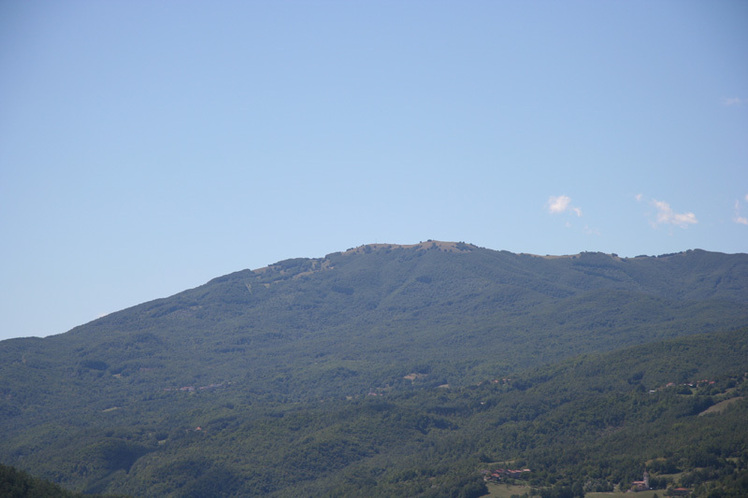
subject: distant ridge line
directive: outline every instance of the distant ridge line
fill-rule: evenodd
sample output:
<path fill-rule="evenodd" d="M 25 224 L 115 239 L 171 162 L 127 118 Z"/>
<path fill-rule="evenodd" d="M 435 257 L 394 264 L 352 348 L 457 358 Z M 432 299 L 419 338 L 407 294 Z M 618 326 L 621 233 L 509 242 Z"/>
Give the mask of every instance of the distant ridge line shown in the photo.
<path fill-rule="evenodd" d="M 366 244 L 353 248 L 349 248 L 341 254 L 359 254 L 369 252 L 373 250 L 411 249 L 426 250 L 438 249 L 447 252 L 467 252 L 480 248 L 470 243 L 446 241 L 429 240 L 413 244 L 394 244 L 382 243 Z"/>

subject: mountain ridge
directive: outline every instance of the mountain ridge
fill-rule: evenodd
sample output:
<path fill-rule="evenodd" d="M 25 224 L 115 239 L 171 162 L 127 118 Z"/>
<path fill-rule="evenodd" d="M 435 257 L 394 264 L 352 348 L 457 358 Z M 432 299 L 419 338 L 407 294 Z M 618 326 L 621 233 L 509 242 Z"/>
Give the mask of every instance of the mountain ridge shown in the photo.
<path fill-rule="evenodd" d="M 477 335 L 498 333 L 511 337 L 539 327 L 567 335 L 582 325 L 564 310 L 582 308 L 585 322 L 599 314 L 587 327 L 596 326 L 599 334 L 624 320 L 630 330 L 640 329 L 639 335 L 652 331 L 655 338 L 726 327 L 747 320 L 748 314 L 734 304 L 748 302 L 748 256 L 691 251 L 661 257 L 626 259 L 595 252 L 553 259 L 489 250 L 466 244 L 470 251 L 444 252 L 433 241 L 407 246 L 380 245 L 367 251 L 366 246 L 316 259 L 298 258 L 282 261 L 257 270 L 243 270 L 218 277 L 200 286 L 116 312 L 69 331 L 72 336 L 82 334 L 96 340 L 101 329 L 114 334 L 143 334 L 149 328 L 153 344 L 167 344 L 190 330 L 234 329 L 235 342 L 257 343 L 252 331 L 262 330 L 266 337 L 302 338 L 303 332 L 352 325 L 376 333 L 404 326 L 431 330 L 432 339 L 438 342 L 460 330 L 473 329 L 472 340 L 477 346 Z M 689 325 L 686 313 L 706 307 L 713 309 L 711 319 Z M 641 320 L 623 316 L 631 306 L 640 306 Z M 675 271 L 683 275 L 673 282 L 668 273 Z M 44 339 L 56 341 L 65 334 Z"/>
<path fill-rule="evenodd" d="M 662 260 L 692 254 L 705 254 L 729 257 L 748 257 L 747 253 L 737 253 L 733 254 L 695 249 L 689 249 L 681 252 L 656 255 L 640 255 L 633 257 L 621 257 L 614 253 L 590 252 L 581 252 L 576 254 L 558 255 L 543 255 L 527 253 L 512 253 L 508 251 L 487 249 L 470 243 L 429 240 L 415 244 L 401 244 L 381 243 L 365 244 L 342 251 L 330 253 L 322 257 L 300 257 L 283 260 L 259 268 L 238 270 L 221 276 L 215 277 L 200 285 L 168 296 L 158 298 L 112 312 L 62 333 L 67 333 L 117 313 L 150 303 L 159 302 L 195 290 L 209 284 L 225 281 L 235 276 L 250 272 L 260 275 L 270 273 L 280 268 L 279 277 L 287 273 L 287 267 L 299 262 L 310 262 L 312 267 L 309 271 L 294 274 L 293 278 L 302 278 L 317 272 L 335 268 L 330 265 L 330 258 L 341 255 L 349 256 L 354 255 L 368 254 L 372 252 L 387 252 L 401 250 L 410 250 L 425 251 L 437 249 L 441 251 L 455 253 L 467 253 L 472 251 L 481 250 L 523 258 L 529 257 L 544 260 L 575 260 L 592 256 L 604 256 L 620 262 L 638 260 Z M 740 278 L 748 276 L 748 270 L 744 269 Z M 314 268 L 315 263 L 320 268 Z M 745 267 L 746 263 L 740 263 Z"/>

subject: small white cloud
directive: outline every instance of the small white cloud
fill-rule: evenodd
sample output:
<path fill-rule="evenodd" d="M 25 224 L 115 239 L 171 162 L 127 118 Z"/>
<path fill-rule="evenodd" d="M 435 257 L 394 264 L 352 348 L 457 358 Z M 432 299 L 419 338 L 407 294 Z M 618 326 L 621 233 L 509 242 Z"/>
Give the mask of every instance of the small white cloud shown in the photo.
<path fill-rule="evenodd" d="M 559 214 L 563 213 L 567 211 L 571 211 L 575 213 L 578 217 L 582 217 L 582 212 L 581 208 L 577 207 L 571 206 L 571 197 L 564 195 L 558 196 L 550 196 L 547 202 L 548 211 L 552 214 Z"/>
<path fill-rule="evenodd" d="M 643 194 L 639 193 L 640 194 L 636 194 L 635 197 L 636 201 L 639 202 L 642 200 L 643 196 Z"/>
<path fill-rule="evenodd" d="M 682 213 L 678 213 L 674 212 L 668 203 L 664 201 L 660 201 L 653 199 L 652 204 L 657 210 L 656 220 L 653 224 L 654 226 L 662 224 L 670 224 L 685 228 L 691 224 L 697 224 L 698 221 L 694 213 L 690 212 Z"/>
<path fill-rule="evenodd" d="M 547 204 L 549 212 L 553 214 L 560 213 L 564 212 L 568 207 L 571 201 L 570 197 L 563 195 L 559 196 L 553 196 L 549 197 Z"/>
<path fill-rule="evenodd" d="M 723 98 L 722 102 L 724 106 L 740 106 L 748 102 L 748 100 L 737 97 L 731 97 L 727 98 Z"/>

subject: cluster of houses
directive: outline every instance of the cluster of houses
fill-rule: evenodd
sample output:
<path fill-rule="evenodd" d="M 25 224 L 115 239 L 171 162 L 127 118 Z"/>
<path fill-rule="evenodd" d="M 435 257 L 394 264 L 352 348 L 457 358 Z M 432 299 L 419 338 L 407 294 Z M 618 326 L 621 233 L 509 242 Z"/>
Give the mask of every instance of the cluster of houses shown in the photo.
<path fill-rule="evenodd" d="M 485 481 L 497 483 L 510 479 L 522 478 L 525 473 L 530 472 L 530 468 L 518 469 L 509 469 L 500 468 L 492 470 L 486 470 L 482 471 Z M 644 470 L 642 481 L 633 481 L 629 492 L 637 492 L 651 490 L 648 471 Z M 687 488 L 672 488 L 667 491 L 672 496 L 689 496 L 691 491 Z"/>
<path fill-rule="evenodd" d="M 680 384 L 676 384 L 675 382 L 670 382 L 656 389 L 652 389 L 648 392 L 654 393 L 659 390 L 669 388 L 676 387 L 680 385 L 685 386 L 692 388 L 699 388 L 704 387 L 710 385 L 714 385 L 717 381 L 704 379 L 692 382 L 688 382 Z"/>
<path fill-rule="evenodd" d="M 629 492 L 636 492 L 645 491 L 650 489 L 649 474 L 645 469 L 643 476 L 643 481 L 633 481 Z M 687 488 L 680 487 L 678 488 L 670 488 L 667 493 L 671 496 L 689 496 L 691 491 Z"/>
<path fill-rule="evenodd" d="M 484 480 L 488 482 L 499 482 L 505 479 L 511 479 L 520 478 L 525 473 L 530 472 L 530 468 L 520 469 L 506 469 L 501 468 L 491 471 L 483 471 L 484 475 Z"/>

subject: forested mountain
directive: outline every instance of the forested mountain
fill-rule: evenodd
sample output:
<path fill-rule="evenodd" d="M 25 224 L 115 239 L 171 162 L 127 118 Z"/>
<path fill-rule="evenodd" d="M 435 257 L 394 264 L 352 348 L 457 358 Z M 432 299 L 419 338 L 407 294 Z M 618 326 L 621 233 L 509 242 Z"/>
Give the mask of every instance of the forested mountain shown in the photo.
<path fill-rule="evenodd" d="M 79 491 L 147 496 L 268 495 L 287 496 L 363 494 L 389 496 L 479 496 L 485 489 L 483 471 L 500 464 L 530 467 L 525 481 L 546 492 L 605 490 L 628 483 L 648 467 L 659 484 L 700 486 L 704 493 L 740 491 L 745 474 L 748 440 L 746 426 L 745 373 L 748 369 L 748 254 L 727 255 L 696 250 L 656 257 L 621 258 L 596 252 L 549 258 L 493 251 L 468 244 L 431 241 L 411 246 L 369 245 L 315 259 L 294 259 L 217 278 L 197 288 L 117 312 L 57 336 L 0 341 L 0 461 Z M 714 405 L 716 415 L 697 416 Z"/>

